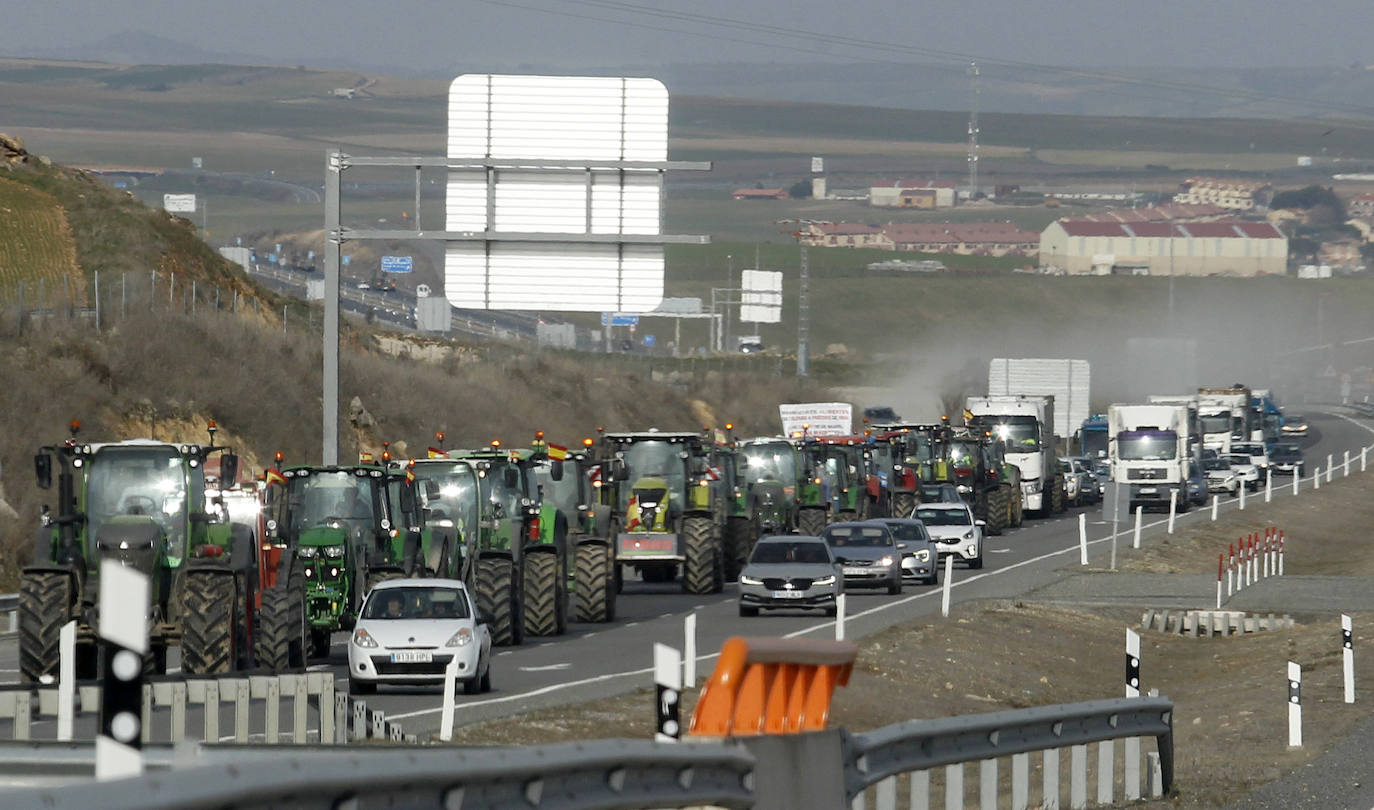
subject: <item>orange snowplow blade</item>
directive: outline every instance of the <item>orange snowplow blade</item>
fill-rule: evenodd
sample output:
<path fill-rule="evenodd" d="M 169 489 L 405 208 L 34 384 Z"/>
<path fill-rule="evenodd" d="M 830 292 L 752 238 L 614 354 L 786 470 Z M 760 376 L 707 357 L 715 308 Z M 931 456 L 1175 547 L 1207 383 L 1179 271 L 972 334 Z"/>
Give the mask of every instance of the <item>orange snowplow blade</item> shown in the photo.
<path fill-rule="evenodd" d="M 792 734 L 823 729 L 827 724 L 832 696 L 835 688 L 846 684 L 857 656 L 857 646 L 851 642 L 772 638 L 751 638 L 733 637 L 725 640 L 715 669 L 703 689 L 689 727 L 689 734 L 701 736 L 743 736 L 763 734 Z"/>

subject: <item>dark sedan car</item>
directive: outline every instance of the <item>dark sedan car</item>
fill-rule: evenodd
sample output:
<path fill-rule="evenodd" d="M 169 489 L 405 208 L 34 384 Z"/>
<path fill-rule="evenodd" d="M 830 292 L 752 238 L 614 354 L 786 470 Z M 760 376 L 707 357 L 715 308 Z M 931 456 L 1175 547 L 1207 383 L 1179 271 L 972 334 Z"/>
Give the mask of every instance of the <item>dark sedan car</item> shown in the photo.
<path fill-rule="evenodd" d="M 892 532 L 881 522 L 843 522 L 830 524 L 821 535 L 830 546 L 841 568 L 846 586 L 872 588 L 885 586 L 890 594 L 899 594 L 902 588 L 901 556 Z"/>
<path fill-rule="evenodd" d="M 893 534 L 897 542 L 897 548 L 901 555 L 901 572 L 903 577 L 931 585 L 938 584 L 939 546 L 926 530 L 924 525 L 920 520 L 905 518 L 883 518 L 870 522 L 880 522 L 886 525 Z"/>
<path fill-rule="evenodd" d="M 786 608 L 823 609 L 828 617 L 837 615 L 836 597 L 844 591 L 836 560 L 827 543 L 818 536 L 767 536 L 759 539 L 739 577 L 739 616 L 758 616 L 760 609 Z"/>

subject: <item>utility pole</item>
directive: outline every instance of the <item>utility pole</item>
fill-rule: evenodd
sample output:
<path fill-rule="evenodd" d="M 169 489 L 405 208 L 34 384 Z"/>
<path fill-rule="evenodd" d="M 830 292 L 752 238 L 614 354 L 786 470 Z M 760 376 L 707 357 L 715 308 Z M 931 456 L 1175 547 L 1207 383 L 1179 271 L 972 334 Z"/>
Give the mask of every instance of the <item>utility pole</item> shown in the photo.
<path fill-rule="evenodd" d="M 337 150 L 328 150 L 325 190 L 324 307 L 322 346 L 323 364 L 322 411 L 322 465 L 337 466 L 339 449 L 338 418 L 339 368 L 339 292 L 341 225 L 341 174 L 343 170 L 343 154 Z"/>
<path fill-rule="evenodd" d="M 967 72 L 970 78 L 970 114 L 968 126 L 968 167 L 969 197 L 970 201 L 974 199 L 978 189 L 978 168 L 979 152 L 978 136 L 979 132 L 978 121 L 979 96 L 980 92 L 979 81 L 979 70 L 976 62 L 971 62 Z"/>
<path fill-rule="evenodd" d="M 797 376 L 804 377 L 809 376 L 809 267 L 807 247 L 803 245 L 800 249 L 799 307 L 797 363 Z"/>

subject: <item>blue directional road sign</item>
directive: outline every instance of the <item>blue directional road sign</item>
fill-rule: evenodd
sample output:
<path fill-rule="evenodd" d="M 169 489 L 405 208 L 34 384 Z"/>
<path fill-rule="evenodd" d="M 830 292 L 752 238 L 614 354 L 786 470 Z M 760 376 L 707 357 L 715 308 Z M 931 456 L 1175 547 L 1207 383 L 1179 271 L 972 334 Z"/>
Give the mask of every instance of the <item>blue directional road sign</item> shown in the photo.
<path fill-rule="evenodd" d="M 637 326 L 639 319 L 638 315 L 603 312 L 601 319 L 602 326 Z"/>
<path fill-rule="evenodd" d="M 410 273 L 413 269 L 413 260 L 411 256 L 391 256 L 383 255 L 381 258 L 381 268 L 382 272 L 391 273 Z"/>
<path fill-rule="evenodd" d="M 347 255 L 341 256 L 341 265 L 347 266 L 351 264 L 351 257 Z"/>
<path fill-rule="evenodd" d="M 643 337 L 643 345 L 646 347 L 654 347 L 656 341 L 655 336 L 651 334 L 648 334 Z"/>

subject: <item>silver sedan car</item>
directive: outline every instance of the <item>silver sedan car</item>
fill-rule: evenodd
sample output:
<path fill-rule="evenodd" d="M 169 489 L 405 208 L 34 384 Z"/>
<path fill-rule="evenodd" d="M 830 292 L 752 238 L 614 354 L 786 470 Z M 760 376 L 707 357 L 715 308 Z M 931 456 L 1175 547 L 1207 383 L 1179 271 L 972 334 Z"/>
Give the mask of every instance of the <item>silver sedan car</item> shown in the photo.
<path fill-rule="evenodd" d="M 795 608 L 823 610 L 827 616 L 835 616 L 837 612 L 836 597 L 843 592 L 844 584 L 835 557 L 825 540 L 812 536 L 785 535 L 760 537 L 739 577 L 739 616 L 757 616 L 761 609 Z"/>

